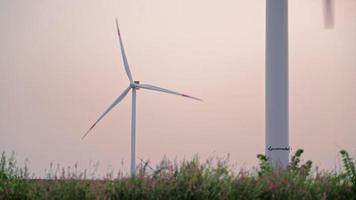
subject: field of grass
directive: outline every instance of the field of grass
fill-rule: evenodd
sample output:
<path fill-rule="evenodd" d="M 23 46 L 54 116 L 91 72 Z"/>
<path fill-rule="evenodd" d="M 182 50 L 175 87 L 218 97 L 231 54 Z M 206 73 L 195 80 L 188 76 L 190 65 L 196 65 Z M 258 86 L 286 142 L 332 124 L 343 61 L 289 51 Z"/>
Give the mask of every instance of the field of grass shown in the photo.
<path fill-rule="evenodd" d="M 197 157 L 189 161 L 175 162 L 165 159 L 155 168 L 150 167 L 149 162 L 142 162 L 138 167 L 138 174 L 134 177 L 126 177 L 120 174 L 115 179 L 111 176 L 101 179 L 88 179 L 85 171 L 67 172 L 63 169 L 59 175 L 53 175 L 45 179 L 31 179 L 27 167 L 17 167 L 14 155 L 7 156 L 3 151 L 0 162 L 0 199 L 17 199 L 21 200 L 30 199 L 133 199 L 149 199 L 176 200 L 185 199 L 197 200 L 260 199 L 279 199 L 284 200 L 291 199 L 342 199 L 349 200 L 356 199 L 356 179 L 355 162 L 346 151 L 340 151 L 343 166 L 343 170 L 339 172 L 318 171 L 313 168 L 311 160 L 301 164 L 301 156 L 304 150 L 298 150 L 292 157 L 287 170 L 272 169 L 264 155 L 257 155 L 260 165 L 253 171 L 241 170 L 235 173 L 227 160 L 209 160 L 202 162 Z"/>

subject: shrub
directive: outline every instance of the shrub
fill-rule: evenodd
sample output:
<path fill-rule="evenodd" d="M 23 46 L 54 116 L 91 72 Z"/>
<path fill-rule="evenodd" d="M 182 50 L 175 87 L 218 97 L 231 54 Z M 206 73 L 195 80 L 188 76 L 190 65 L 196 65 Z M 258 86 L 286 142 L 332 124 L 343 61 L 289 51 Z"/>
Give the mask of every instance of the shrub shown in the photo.
<path fill-rule="evenodd" d="M 356 199 L 355 180 L 355 163 L 345 150 L 340 152 L 343 163 L 343 171 L 330 173 L 326 171 L 311 173 L 312 167 L 312 162 L 308 161 L 302 164 L 302 158 L 303 150 L 299 149 L 292 157 L 287 169 L 273 168 L 268 161 L 267 157 L 261 154 L 256 157 L 260 160 L 258 171 L 250 171 L 240 170 L 237 174 L 229 163 L 229 159 L 209 159 L 202 163 L 197 155 L 191 160 L 185 160 L 179 163 L 165 158 L 154 168 L 150 166 L 149 161 L 142 161 L 137 168 L 138 174 L 132 177 L 119 176 L 115 179 L 106 179 L 102 180 L 94 179 L 90 180 L 86 179 L 86 170 L 82 173 L 75 165 L 74 170 L 57 167 L 61 174 L 60 176 L 49 173 L 46 179 L 29 179 L 27 165 L 22 168 L 17 167 L 14 152 L 8 159 L 3 151 L 0 160 L 0 199 L 100 199 L 115 199 L 180 200 L 197 200 L 262 199 L 343 199 L 348 200 Z"/>

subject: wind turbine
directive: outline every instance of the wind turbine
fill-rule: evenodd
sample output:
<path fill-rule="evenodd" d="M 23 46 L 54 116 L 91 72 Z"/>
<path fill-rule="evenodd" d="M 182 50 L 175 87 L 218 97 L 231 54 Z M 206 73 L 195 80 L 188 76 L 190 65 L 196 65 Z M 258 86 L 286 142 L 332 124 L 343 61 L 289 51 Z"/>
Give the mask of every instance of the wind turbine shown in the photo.
<path fill-rule="evenodd" d="M 83 136 L 82 139 L 84 139 L 88 134 L 106 114 L 107 114 L 118 104 L 123 100 L 130 90 L 132 90 L 132 108 L 131 131 L 131 163 L 130 170 L 131 176 L 135 176 L 135 172 L 136 164 L 135 165 L 136 158 L 136 91 L 141 88 L 144 89 L 156 91 L 166 93 L 172 94 L 200 101 L 202 101 L 202 99 L 191 96 L 181 93 L 166 89 L 156 86 L 148 84 L 142 84 L 138 81 L 134 81 L 132 77 L 128 63 L 123 44 L 121 36 L 117 18 L 116 20 L 117 32 L 118 34 L 121 51 L 124 67 L 129 80 L 129 85 L 116 99 L 107 109 L 95 122 Z"/>
<path fill-rule="evenodd" d="M 274 166 L 285 168 L 288 164 L 290 148 L 289 143 L 289 132 L 288 85 L 288 0 L 266 0 L 266 61 L 265 59 L 266 73 L 265 77 L 266 83 L 265 87 L 266 95 L 265 100 L 266 106 L 265 121 L 266 125 L 265 136 L 265 152 L 271 163 Z M 332 28 L 334 23 L 334 15 L 333 0 L 323 0 L 324 6 L 324 22 L 325 28 Z"/>

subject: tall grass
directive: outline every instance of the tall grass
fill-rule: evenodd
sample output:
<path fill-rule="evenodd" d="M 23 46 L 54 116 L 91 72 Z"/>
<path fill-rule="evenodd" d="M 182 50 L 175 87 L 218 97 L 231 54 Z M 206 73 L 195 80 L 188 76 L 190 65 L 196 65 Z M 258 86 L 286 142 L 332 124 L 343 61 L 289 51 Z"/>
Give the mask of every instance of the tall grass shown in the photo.
<path fill-rule="evenodd" d="M 121 199 L 155 199 L 174 200 L 187 199 L 196 200 L 217 199 L 221 200 L 236 199 L 336 199 L 356 199 L 356 189 L 355 162 L 346 151 L 340 151 L 343 166 L 343 170 L 339 172 L 317 171 L 312 171 L 312 161 L 301 163 L 303 150 L 298 150 L 292 157 L 287 169 L 273 169 L 264 155 L 258 155 L 259 165 L 255 170 L 246 171 L 242 170 L 235 172 L 227 159 L 209 159 L 203 162 L 197 156 L 190 160 L 180 162 L 163 159 L 156 167 L 152 167 L 148 161 L 142 161 L 137 168 L 138 174 L 134 177 L 124 177 L 121 172 L 115 179 L 111 173 L 102 179 L 88 179 L 86 170 L 81 171 L 75 166 L 71 168 L 63 168 L 57 167 L 54 174 L 49 173 L 46 179 L 36 179 L 30 178 L 27 166 L 17 167 L 16 160 L 13 153 L 8 158 L 3 151 L 0 161 L 0 199 Z"/>

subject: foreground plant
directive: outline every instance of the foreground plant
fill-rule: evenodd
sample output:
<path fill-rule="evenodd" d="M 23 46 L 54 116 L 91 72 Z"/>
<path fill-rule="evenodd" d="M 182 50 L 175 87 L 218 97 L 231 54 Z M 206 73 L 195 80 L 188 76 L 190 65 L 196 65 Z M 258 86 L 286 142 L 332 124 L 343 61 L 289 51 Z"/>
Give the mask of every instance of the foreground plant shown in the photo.
<path fill-rule="evenodd" d="M 344 170 L 345 171 L 343 175 L 345 176 L 345 179 L 349 180 L 352 186 L 353 191 L 356 195 L 356 177 L 355 162 L 349 155 L 347 151 L 343 150 L 340 151 L 340 152 L 342 159 Z"/>
<path fill-rule="evenodd" d="M 8 159 L 3 152 L 0 162 L 0 199 L 121 199 L 148 199 L 180 200 L 190 199 L 194 200 L 263 199 L 343 199 L 348 200 L 356 199 L 355 180 L 355 163 L 345 150 L 340 152 L 343 163 L 343 169 L 340 173 L 322 172 L 316 171 L 312 174 L 312 161 L 302 162 L 303 150 L 297 150 L 286 169 L 274 169 L 270 164 L 267 157 L 263 155 L 257 155 L 260 163 L 256 171 L 249 171 L 241 170 L 237 173 L 230 164 L 228 158 L 209 159 L 203 163 L 197 155 L 191 160 L 185 160 L 181 162 L 171 161 L 165 158 L 156 167 L 152 167 L 148 161 L 142 161 L 138 167 L 136 176 L 130 177 L 120 175 L 115 179 L 84 179 L 79 169 L 67 173 L 63 171 L 61 176 L 47 176 L 53 179 L 30 179 L 23 168 L 18 168 L 13 153 Z"/>

